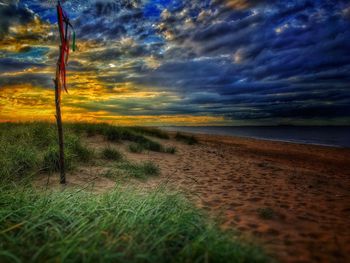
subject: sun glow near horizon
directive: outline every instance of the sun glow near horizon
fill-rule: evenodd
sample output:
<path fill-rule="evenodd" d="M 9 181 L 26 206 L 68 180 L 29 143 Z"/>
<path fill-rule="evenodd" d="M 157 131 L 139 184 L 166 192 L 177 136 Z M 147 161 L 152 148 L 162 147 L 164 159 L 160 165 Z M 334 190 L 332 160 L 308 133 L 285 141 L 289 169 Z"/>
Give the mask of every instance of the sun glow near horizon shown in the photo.
<path fill-rule="evenodd" d="M 76 89 L 71 89 L 68 94 L 64 94 L 62 100 L 62 107 L 63 121 L 70 122 L 103 122 L 125 126 L 138 125 L 151 125 L 155 126 L 170 125 L 189 125 L 194 126 L 211 124 L 224 125 L 228 122 L 222 117 L 209 116 L 173 115 L 142 115 L 142 113 L 134 115 L 119 115 L 116 113 L 112 113 L 107 110 L 99 109 L 89 110 L 94 107 L 94 103 L 107 102 L 105 109 L 109 108 L 108 101 L 112 100 L 114 103 L 109 106 L 115 108 L 119 100 L 120 104 L 134 100 L 149 102 L 150 99 L 155 100 L 161 100 L 160 96 L 164 96 L 164 92 L 157 92 L 145 91 L 135 92 L 125 89 L 117 93 L 113 92 L 101 92 L 102 87 L 94 87 L 96 88 Z M 15 86 L 2 87 L 0 106 L 0 122 L 48 121 L 55 122 L 54 89 L 45 89 L 28 85 L 21 85 Z M 137 106 L 135 106 L 132 110 L 137 111 Z"/>

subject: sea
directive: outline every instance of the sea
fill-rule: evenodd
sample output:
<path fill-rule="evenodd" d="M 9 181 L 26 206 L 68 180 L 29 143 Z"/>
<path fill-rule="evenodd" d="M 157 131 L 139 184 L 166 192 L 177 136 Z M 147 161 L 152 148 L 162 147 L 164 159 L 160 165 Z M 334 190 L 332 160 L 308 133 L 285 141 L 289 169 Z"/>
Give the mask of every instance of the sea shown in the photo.
<path fill-rule="evenodd" d="M 350 126 L 168 126 L 159 128 L 169 131 L 175 131 L 192 133 L 221 135 L 243 137 L 253 138 L 267 140 L 289 142 L 295 143 L 310 144 L 346 148 L 350 148 Z"/>

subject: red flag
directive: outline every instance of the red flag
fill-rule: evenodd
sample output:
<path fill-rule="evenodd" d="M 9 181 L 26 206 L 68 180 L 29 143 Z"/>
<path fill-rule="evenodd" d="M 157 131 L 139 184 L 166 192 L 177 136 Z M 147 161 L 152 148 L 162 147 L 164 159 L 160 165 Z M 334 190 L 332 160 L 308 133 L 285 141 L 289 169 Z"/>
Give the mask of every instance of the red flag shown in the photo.
<path fill-rule="evenodd" d="M 64 12 L 60 4 L 58 2 L 57 9 L 58 23 L 61 43 L 60 48 L 60 53 L 59 60 L 58 69 L 57 75 L 60 87 L 60 93 L 62 88 L 63 89 L 67 92 L 66 79 L 66 66 L 68 62 L 69 51 L 69 47 L 70 35 L 68 31 L 70 26 L 73 30 L 73 28 L 69 21 L 68 17 Z"/>

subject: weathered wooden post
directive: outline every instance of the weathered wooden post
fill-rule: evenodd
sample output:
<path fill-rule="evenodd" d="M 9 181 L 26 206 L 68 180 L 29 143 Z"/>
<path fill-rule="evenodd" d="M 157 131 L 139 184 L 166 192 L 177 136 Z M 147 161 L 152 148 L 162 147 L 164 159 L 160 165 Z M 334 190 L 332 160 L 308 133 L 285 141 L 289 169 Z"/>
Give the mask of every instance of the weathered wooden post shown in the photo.
<path fill-rule="evenodd" d="M 62 89 L 67 91 L 66 84 L 66 65 L 68 61 L 69 47 L 68 27 L 73 28 L 69 21 L 68 17 L 64 13 L 60 4 L 60 0 L 57 3 L 57 11 L 58 27 L 60 35 L 60 40 L 61 42 L 59 48 L 59 55 L 56 67 L 56 73 L 54 81 L 55 89 L 55 98 L 56 116 L 57 128 L 58 132 L 59 154 L 60 181 L 61 185 L 66 183 L 65 167 L 64 154 L 64 141 L 62 121 L 61 110 L 61 93 Z M 75 51 L 75 34 L 73 30 L 73 51 Z"/>
<path fill-rule="evenodd" d="M 61 106 L 60 89 L 61 89 L 57 72 L 56 75 L 56 79 L 54 80 L 55 86 L 55 96 L 56 116 L 57 127 L 58 133 L 59 153 L 59 157 L 60 177 L 60 183 L 62 184 L 66 184 L 65 170 L 64 159 L 64 147 L 63 130 L 62 123 L 61 110 Z"/>

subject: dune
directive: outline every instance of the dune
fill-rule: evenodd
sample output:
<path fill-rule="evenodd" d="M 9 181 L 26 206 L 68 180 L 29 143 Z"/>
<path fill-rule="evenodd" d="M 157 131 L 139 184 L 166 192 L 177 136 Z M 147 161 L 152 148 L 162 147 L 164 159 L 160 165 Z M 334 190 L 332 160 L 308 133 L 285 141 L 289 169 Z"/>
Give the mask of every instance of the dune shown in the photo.
<path fill-rule="evenodd" d="M 171 140 L 153 139 L 165 146 L 176 147 L 176 154 L 148 151 L 139 154 L 130 152 L 127 141 L 115 145 L 130 161 L 137 162 L 151 161 L 159 166 L 161 172 L 159 176 L 135 182 L 142 189 L 155 188 L 164 184 L 183 193 L 199 207 L 206 210 L 214 218 L 220 221 L 223 229 L 237 229 L 241 237 L 259 243 L 274 257 L 282 262 L 345 262 L 350 260 L 350 231 L 349 227 L 350 205 L 350 150 L 337 148 L 260 140 L 227 136 L 203 135 L 195 135 L 199 142 L 191 146 L 183 141 L 174 139 L 176 133 L 170 133 Z M 81 167 L 70 174 L 68 180 L 71 185 L 80 186 L 93 182 L 94 191 L 101 192 L 108 191 L 115 185 L 113 180 L 95 175 L 105 172 L 104 166 L 93 165 L 88 167 Z M 87 145 L 97 151 L 111 144 L 98 135 L 86 138 Z M 50 184 L 57 185 L 58 176 L 51 178 Z M 40 183 L 45 184 L 43 178 Z"/>

